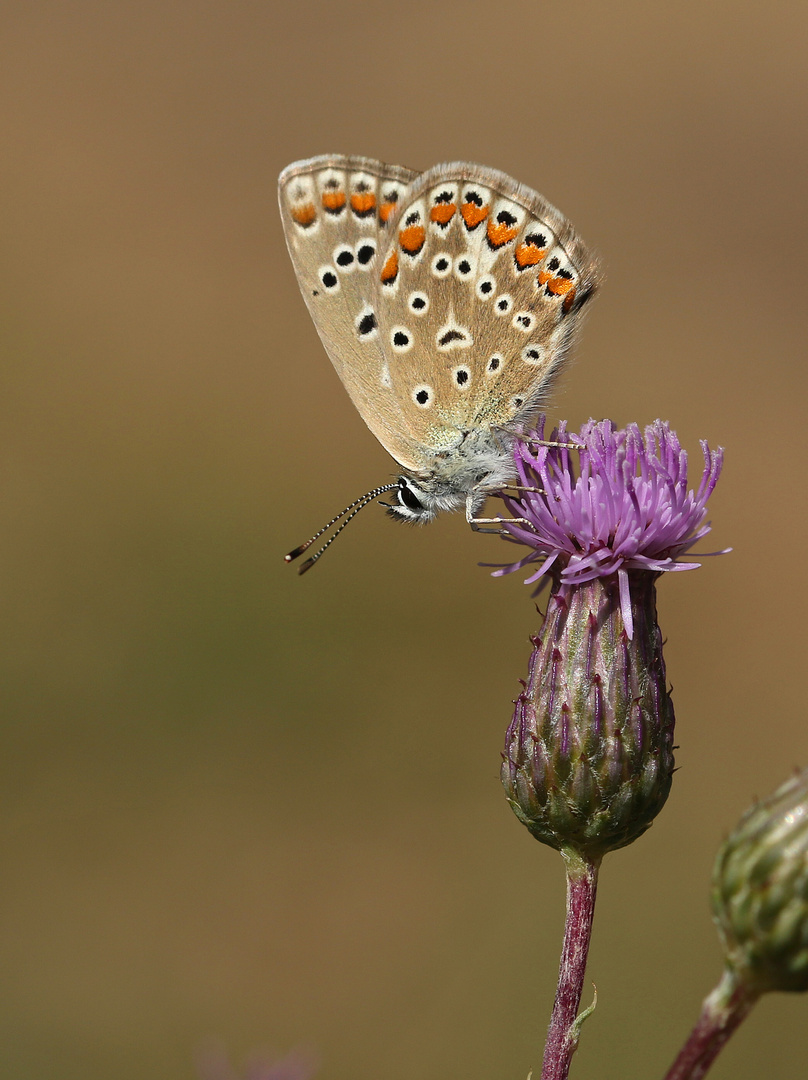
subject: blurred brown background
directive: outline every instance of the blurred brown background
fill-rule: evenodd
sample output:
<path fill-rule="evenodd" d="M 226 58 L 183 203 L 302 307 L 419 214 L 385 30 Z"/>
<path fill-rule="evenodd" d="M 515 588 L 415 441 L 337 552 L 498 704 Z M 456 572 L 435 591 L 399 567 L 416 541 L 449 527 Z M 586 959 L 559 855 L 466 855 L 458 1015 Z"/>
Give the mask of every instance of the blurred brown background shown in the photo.
<path fill-rule="evenodd" d="M 519 576 L 496 582 L 477 563 L 501 557 L 497 539 L 472 535 L 459 515 L 410 531 L 368 509 L 314 573 L 300 580 L 280 557 L 355 495 L 388 478 L 393 467 L 340 390 L 298 293 L 276 210 L 275 176 L 291 160 L 323 152 L 359 153 L 420 168 L 461 157 L 503 169 L 556 202 L 603 257 L 606 275 L 552 418 L 670 419 L 699 464 L 698 437 L 727 447 L 726 471 L 712 505 L 713 533 L 701 550 L 733 546 L 732 554 L 660 583 L 660 613 L 678 712 L 679 770 L 668 806 L 648 836 L 605 862 L 590 970 L 599 994 L 573 1073 L 605 1080 L 662 1076 L 720 970 L 706 887 L 716 845 L 747 804 L 808 762 L 805 699 L 805 458 L 807 10 L 804 3 L 555 4 L 517 1 L 406 5 L 140 2 L 13 3 L 3 12 L 0 129 L 3 396 L 1 400 L 3 684 L 0 1075 L 27 1080 L 192 1080 L 197 1053 L 218 1039 L 241 1067 L 249 1052 L 313 1048 L 324 1080 L 519 1079 L 538 1064 L 554 986 L 563 908 L 561 859 L 532 840 L 507 809 L 497 780 L 502 737 L 538 618 Z M 805 1080 L 808 1000 L 778 995 L 762 1002 L 713 1070 L 715 1078 Z"/>

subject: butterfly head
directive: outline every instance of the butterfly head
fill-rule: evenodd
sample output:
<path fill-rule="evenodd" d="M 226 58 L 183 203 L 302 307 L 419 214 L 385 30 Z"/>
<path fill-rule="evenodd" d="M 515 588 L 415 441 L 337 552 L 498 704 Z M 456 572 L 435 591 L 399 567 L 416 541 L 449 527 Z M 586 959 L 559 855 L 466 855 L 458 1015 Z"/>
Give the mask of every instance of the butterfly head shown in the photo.
<path fill-rule="evenodd" d="M 468 516 L 476 513 L 491 493 L 500 489 L 512 479 L 515 473 L 511 451 L 512 437 L 503 432 L 496 433 L 482 430 L 464 433 L 459 445 L 434 457 L 431 470 L 416 474 L 401 474 L 398 478 L 393 502 L 386 504 L 391 517 L 415 524 L 429 524 L 441 511 L 455 511 L 465 507 Z"/>
<path fill-rule="evenodd" d="M 437 502 L 433 493 L 428 490 L 427 486 L 406 475 L 402 475 L 398 479 L 394 495 L 395 501 L 386 505 L 389 514 L 392 518 L 416 524 L 425 524 L 432 521 L 442 507 Z"/>

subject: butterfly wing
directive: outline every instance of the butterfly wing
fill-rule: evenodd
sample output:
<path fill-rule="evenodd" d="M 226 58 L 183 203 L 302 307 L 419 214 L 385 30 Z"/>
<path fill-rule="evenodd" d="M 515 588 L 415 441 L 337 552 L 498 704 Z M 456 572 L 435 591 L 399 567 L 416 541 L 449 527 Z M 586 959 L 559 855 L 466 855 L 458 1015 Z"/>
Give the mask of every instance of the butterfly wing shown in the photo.
<path fill-rule="evenodd" d="M 378 334 L 388 353 L 389 378 L 400 412 L 400 421 L 413 443 L 421 447 L 421 468 L 427 468 L 433 456 L 458 444 L 461 433 L 480 428 L 514 429 L 530 420 L 541 405 L 580 322 L 582 310 L 596 283 L 596 263 L 563 215 L 535 191 L 492 169 L 462 162 L 439 166 L 419 176 L 402 199 L 377 272 L 380 284 Z"/>
<path fill-rule="evenodd" d="M 361 157 L 326 155 L 294 163 L 283 171 L 279 179 L 279 201 L 286 240 L 301 291 L 331 361 L 366 424 L 387 450 L 407 469 L 420 466 L 421 455 L 402 424 L 388 369 L 387 353 L 378 330 L 379 252 L 396 216 L 396 212 L 418 174 L 411 170 Z"/>

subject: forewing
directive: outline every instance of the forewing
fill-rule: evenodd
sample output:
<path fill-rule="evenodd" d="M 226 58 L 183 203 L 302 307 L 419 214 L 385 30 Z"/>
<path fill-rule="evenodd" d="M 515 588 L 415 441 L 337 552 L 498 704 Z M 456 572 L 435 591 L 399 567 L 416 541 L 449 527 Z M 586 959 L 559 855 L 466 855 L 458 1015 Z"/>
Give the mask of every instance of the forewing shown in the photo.
<path fill-rule="evenodd" d="M 322 342 L 343 384 L 368 427 L 396 460 L 409 469 L 420 465 L 422 458 L 408 436 L 390 380 L 385 348 L 378 329 L 379 255 L 398 209 L 418 174 L 411 170 L 361 157 L 326 155 L 291 164 L 279 177 L 279 201 L 286 240 L 300 288 Z"/>
<path fill-rule="evenodd" d="M 389 354 L 390 382 L 412 440 L 436 453 L 457 443 L 459 433 L 481 427 L 513 429 L 529 420 L 546 398 L 546 393 L 566 353 L 585 304 L 596 286 L 597 264 L 562 214 L 539 194 L 497 171 L 462 162 L 437 167 L 421 175 L 401 203 L 386 240 L 378 274 L 381 287 L 378 333 Z"/>

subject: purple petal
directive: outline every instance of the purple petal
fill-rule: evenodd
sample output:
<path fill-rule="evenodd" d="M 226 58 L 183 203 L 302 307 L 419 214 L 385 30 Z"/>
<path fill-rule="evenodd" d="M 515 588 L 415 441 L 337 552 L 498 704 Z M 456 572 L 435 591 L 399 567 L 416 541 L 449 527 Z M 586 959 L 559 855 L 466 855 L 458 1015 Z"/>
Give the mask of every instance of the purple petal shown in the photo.
<path fill-rule="evenodd" d="M 701 445 L 704 462 L 698 490 L 687 488 L 688 457 L 668 424 L 659 420 L 642 430 L 634 423 L 621 430 L 608 421 L 586 423 L 579 433 L 569 433 L 564 422 L 551 434 L 549 442 L 563 445 L 542 445 L 546 421 L 541 417 L 535 431 L 525 433 L 515 444 L 514 458 L 520 485 L 538 490 L 524 492 L 520 498 L 502 497 L 508 512 L 530 524 L 505 523 L 506 539 L 530 549 L 519 560 L 495 570 L 496 577 L 538 563 L 526 581 L 527 585 L 543 579 L 552 568 L 554 578 L 573 583 L 618 573 L 622 591 L 627 587 L 627 571 L 643 569 L 655 573 L 696 568 L 700 563 L 679 560 L 711 530 L 705 519 L 707 501 L 717 483 L 723 463 L 723 450 L 711 451 L 705 441 Z M 572 450 L 569 443 L 580 444 L 581 450 Z"/>

